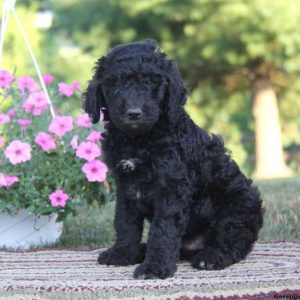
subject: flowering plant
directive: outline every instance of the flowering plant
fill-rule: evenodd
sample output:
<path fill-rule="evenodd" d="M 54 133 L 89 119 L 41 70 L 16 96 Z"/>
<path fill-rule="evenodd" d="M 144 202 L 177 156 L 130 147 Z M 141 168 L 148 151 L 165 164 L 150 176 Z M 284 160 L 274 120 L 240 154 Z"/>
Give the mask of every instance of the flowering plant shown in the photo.
<path fill-rule="evenodd" d="M 49 94 L 54 106 L 61 109 L 54 115 L 50 115 L 50 102 L 36 81 L 28 76 L 22 76 L 18 78 L 4 70 L 0 70 L 0 212 L 11 213 L 17 209 L 26 209 L 39 215 L 46 215 L 55 212 L 59 214 L 58 221 L 62 220 L 70 213 L 75 214 L 84 199 L 89 204 L 96 202 L 103 204 L 111 195 L 106 192 L 108 188 L 107 167 L 101 160 L 101 150 L 100 145 L 102 124 L 92 125 L 87 114 L 82 114 L 76 117 L 62 112 L 71 110 L 72 104 L 71 99 L 74 100 L 80 96 L 79 87 L 79 81 L 69 85 L 65 83 L 55 83 L 53 76 L 47 74 L 43 76 L 44 83 L 48 86 Z"/>

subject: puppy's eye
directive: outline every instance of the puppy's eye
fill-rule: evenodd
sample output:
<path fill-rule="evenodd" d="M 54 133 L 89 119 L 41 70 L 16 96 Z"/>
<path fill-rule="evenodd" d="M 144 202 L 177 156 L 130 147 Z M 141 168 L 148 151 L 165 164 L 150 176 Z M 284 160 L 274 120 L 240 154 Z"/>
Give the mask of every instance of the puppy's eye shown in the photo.
<path fill-rule="evenodd" d="M 118 82 L 117 83 L 117 79 L 113 78 L 110 78 L 106 80 L 105 83 L 110 86 L 116 86 Z"/>
<path fill-rule="evenodd" d="M 120 84 L 121 84 L 122 87 L 128 87 L 130 83 L 129 80 L 125 79 L 123 79 Z"/>
<path fill-rule="evenodd" d="M 150 86 L 152 82 L 150 79 L 147 79 L 143 81 L 143 85 L 146 86 Z"/>
<path fill-rule="evenodd" d="M 161 83 L 162 80 L 161 77 L 157 76 L 155 76 L 151 78 L 151 80 L 154 84 L 158 84 Z"/>

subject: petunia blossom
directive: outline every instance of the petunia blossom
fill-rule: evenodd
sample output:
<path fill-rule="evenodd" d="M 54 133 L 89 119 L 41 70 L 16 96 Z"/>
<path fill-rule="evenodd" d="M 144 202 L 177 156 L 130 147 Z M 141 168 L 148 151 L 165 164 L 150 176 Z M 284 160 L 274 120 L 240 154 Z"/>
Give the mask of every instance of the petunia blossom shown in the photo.
<path fill-rule="evenodd" d="M 51 122 L 48 130 L 53 133 L 60 137 L 64 136 L 66 133 L 72 131 L 73 127 L 73 120 L 71 116 L 58 116 L 54 118 L 53 118 Z"/>
<path fill-rule="evenodd" d="M 53 138 L 50 134 L 43 132 L 39 132 L 36 136 L 34 142 L 39 145 L 42 149 L 42 150 L 46 151 L 53 150 L 57 147 L 56 146 L 55 142 Z"/>
<path fill-rule="evenodd" d="M 87 161 L 91 161 L 100 156 L 101 152 L 99 147 L 97 144 L 90 142 L 83 142 L 79 144 L 79 145 L 76 152 L 76 156 L 80 158 L 86 159 Z"/>
<path fill-rule="evenodd" d="M 39 86 L 35 80 L 32 77 L 28 76 L 22 76 L 18 78 L 17 81 L 18 86 L 23 93 L 26 89 L 27 90 L 31 92 L 40 90 L 39 89 Z"/>
<path fill-rule="evenodd" d="M 6 148 L 4 152 L 4 155 L 8 158 L 10 162 L 14 165 L 24 162 L 25 162 L 31 159 L 31 152 L 32 150 L 30 144 L 22 142 L 23 141 L 17 140 L 13 140 Z"/>
<path fill-rule="evenodd" d="M 0 173 L 0 188 L 4 188 L 3 187 L 7 188 L 13 185 L 14 183 L 19 182 L 19 178 L 16 176 L 9 176 L 5 175 L 2 173 Z"/>
<path fill-rule="evenodd" d="M 65 207 L 66 203 L 69 199 L 69 195 L 65 193 L 64 192 L 62 189 L 59 189 L 52 193 L 48 196 L 51 203 L 51 206 L 54 207 L 60 206 L 61 207 Z"/>
<path fill-rule="evenodd" d="M 14 76 L 7 71 L 5 70 L 0 70 L 0 88 L 4 88 L 2 89 L 8 88 L 13 81 L 14 77 Z"/>
<path fill-rule="evenodd" d="M 51 83 L 52 83 L 52 82 L 54 78 L 52 75 L 48 74 L 44 74 L 42 77 L 45 84 L 47 85 Z"/>
<path fill-rule="evenodd" d="M 47 110 L 49 106 L 45 95 L 44 92 L 40 91 L 32 93 L 31 93 L 23 104 L 22 107 L 25 111 L 27 113 L 35 115 L 33 116 L 37 116 L 41 115 L 42 111 Z"/>
<path fill-rule="evenodd" d="M 92 182 L 99 181 L 97 182 L 102 182 L 106 179 L 106 175 L 108 170 L 107 166 L 102 161 L 98 160 L 94 160 L 89 162 L 88 162 L 83 165 L 82 170 L 85 173 L 88 180 L 88 181 Z"/>
<path fill-rule="evenodd" d="M 76 122 L 78 126 L 88 128 L 92 126 L 92 123 L 90 119 L 88 114 L 84 114 L 80 115 L 77 119 Z"/>
<path fill-rule="evenodd" d="M 93 143 L 100 141 L 98 140 L 102 139 L 102 137 L 101 132 L 96 131 L 92 131 L 87 137 L 86 140 L 91 142 L 95 142 Z"/>
<path fill-rule="evenodd" d="M 10 118 L 7 114 L 1 113 L 0 114 L 0 124 L 5 124 L 10 122 Z"/>
<path fill-rule="evenodd" d="M 16 114 L 17 110 L 14 108 L 10 109 L 7 113 L 7 114 L 10 118 L 10 119 L 14 118 L 14 117 Z"/>
<path fill-rule="evenodd" d="M 77 81 L 71 84 L 72 89 L 74 90 L 78 89 L 80 85 L 80 81 L 78 79 Z"/>
<path fill-rule="evenodd" d="M 17 123 L 24 129 L 26 129 L 28 125 L 29 126 L 32 122 L 32 121 L 28 119 L 21 119 L 17 120 Z"/>
<path fill-rule="evenodd" d="M 67 84 L 62 82 L 60 83 L 58 83 L 58 90 L 61 95 L 64 95 L 68 97 L 72 96 L 75 90 L 79 88 L 79 86 L 80 82 L 78 80 L 70 85 Z"/>
<path fill-rule="evenodd" d="M 78 135 L 77 135 L 73 136 L 73 137 L 70 143 L 71 146 L 75 151 L 78 147 Z"/>

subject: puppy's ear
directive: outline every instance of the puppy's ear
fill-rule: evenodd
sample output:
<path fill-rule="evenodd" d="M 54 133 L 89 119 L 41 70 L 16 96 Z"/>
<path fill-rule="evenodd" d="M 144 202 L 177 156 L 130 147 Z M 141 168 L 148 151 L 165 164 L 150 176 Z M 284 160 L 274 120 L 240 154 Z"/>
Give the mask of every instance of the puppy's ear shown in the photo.
<path fill-rule="evenodd" d="M 91 119 L 94 124 L 98 122 L 100 118 L 100 111 L 103 106 L 105 106 L 105 103 L 103 95 L 101 91 L 101 87 L 99 81 L 95 79 L 92 79 L 89 83 L 88 87 L 83 96 L 83 109 L 84 109 L 86 113 L 88 113 Z"/>
<path fill-rule="evenodd" d="M 174 126 L 179 120 L 184 113 L 184 106 L 186 102 L 187 95 L 187 91 L 181 78 L 179 72 L 175 63 L 171 62 L 169 71 L 168 72 L 168 86 L 166 90 L 164 102 L 164 111 L 170 123 Z"/>
<path fill-rule="evenodd" d="M 104 66 L 104 57 L 99 59 L 96 65 L 96 71 L 94 76 L 92 80 L 90 81 L 86 91 L 84 92 L 83 97 L 83 108 L 85 112 L 89 114 L 93 123 L 97 123 L 99 121 L 101 113 L 103 114 L 103 120 L 108 122 L 108 114 L 105 101 L 104 96 L 101 89 L 101 79 Z"/>

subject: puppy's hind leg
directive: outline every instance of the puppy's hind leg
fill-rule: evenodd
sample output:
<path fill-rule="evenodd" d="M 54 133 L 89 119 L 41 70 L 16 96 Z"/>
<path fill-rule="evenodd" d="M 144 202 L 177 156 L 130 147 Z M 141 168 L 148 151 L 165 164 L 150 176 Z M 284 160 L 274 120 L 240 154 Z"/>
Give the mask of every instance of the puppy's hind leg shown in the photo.
<path fill-rule="evenodd" d="M 214 269 L 223 269 L 245 258 L 247 254 L 251 251 L 254 243 L 258 237 L 258 232 L 262 225 L 262 213 L 261 204 L 258 197 L 259 195 L 255 188 L 250 187 L 240 194 L 232 194 L 231 203 L 219 208 L 212 220 L 209 229 L 206 234 L 205 247 L 196 252 L 191 260 L 192 266 L 199 269 L 213 270 Z M 237 197 L 240 199 L 233 199 Z"/>
<path fill-rule="evenodd" d="M 210 243 L 204 248 L 197 251 L 190 260 L 192 266 L 198 269 L 209 270 L 218 270 L 223 269 L 245 258 L 247 254 L 251 251 L 253 243 L 254 238 L 253 233 L 245 228 L 238 228 L 240 229 L 228 231 L 226 234 L 221 228 L 219 233 L 217 229 L 215 232 L 211 231 L 212 237 Z"/>
<path fill-rule="evenodd" d="M 200 269 L 205 269 L 209 270 L 225 268 L 245 258 L 252 249 L 254 243 L 257 239 L 259 230 L 262 227 L 264 211 L 258 190 L 252 185 L 252 181 L 246 178 L 241 172 L 236 164 L 226 155 L 220 155 L 214 162 L 214 168 L 215 172 L 211 175 L 211 179 L 208 191 L 210 194 L 215 212 L 211 217 L 208 231 L 206 235 L 205 248 L 198 251 L 193 257 L 191 261 L 193 267 Z"/>

